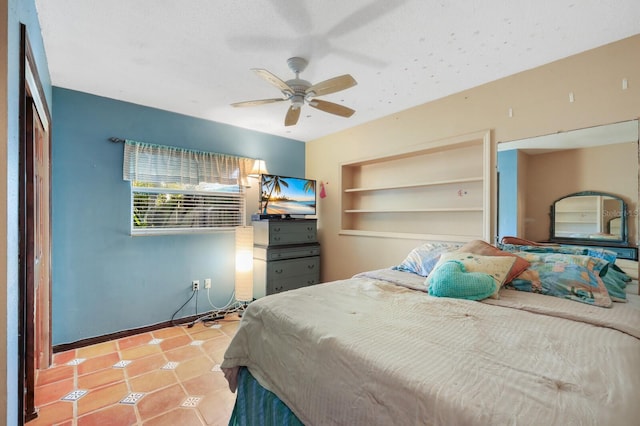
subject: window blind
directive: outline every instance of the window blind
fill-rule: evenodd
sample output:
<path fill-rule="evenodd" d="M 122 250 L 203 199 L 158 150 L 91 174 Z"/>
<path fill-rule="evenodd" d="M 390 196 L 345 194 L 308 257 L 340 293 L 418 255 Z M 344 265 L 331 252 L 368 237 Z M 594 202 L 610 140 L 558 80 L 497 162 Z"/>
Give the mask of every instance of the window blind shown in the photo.
<path fill-rule="evenodd" d="M 172 233 L 199 232 L 211 230 L 224 230 L 244 225 L 245 209 L 244 191 L 232 192 L 205 192 L 132 187 L 133 210 L 132 219 L 132 234 L 136 235 L 164 233 Z"/>

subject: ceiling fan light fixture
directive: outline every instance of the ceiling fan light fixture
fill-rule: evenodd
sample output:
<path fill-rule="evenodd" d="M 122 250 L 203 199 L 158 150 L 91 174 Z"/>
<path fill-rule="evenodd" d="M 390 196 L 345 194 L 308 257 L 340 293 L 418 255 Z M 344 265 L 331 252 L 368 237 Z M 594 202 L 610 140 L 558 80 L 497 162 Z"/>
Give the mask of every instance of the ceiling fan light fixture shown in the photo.
<path fill-rule="evenodd" d="M 351 75 L 347 74 L 322 81 L 313 85 L 307 81 L 299 78 L 299 73 L 305 69 L 308 63 L 306 59 L 298 57 L 292 57 L 287 60 L 288 66 L 295 74 L 295 78 L 285 81 L 265 69 L 251 68 L 257 75 L 280 90 L 285 97 L 281 99 L 266 99 L 233 103 L 233 107 L 252 106 L 290 100 L 290 106 L 285 117 L 285 126 L 291 126 L 297 124 L 301 109 L 306 103 L 315 108 L 331 114 L 343 117 L 350 117 L 355 111 L 347 107 L 327 101 L 315 99 L 316 96 L 322 96 L 350 88 L 358 84 Z"/>
<path fill-rule="evenodd" d="M 297 108 L 301 108 L 304 104 L 305 100 L 304 96 L 300 94 L 294 94 L 291 99 L 291 103 L 293 107 Z"/>

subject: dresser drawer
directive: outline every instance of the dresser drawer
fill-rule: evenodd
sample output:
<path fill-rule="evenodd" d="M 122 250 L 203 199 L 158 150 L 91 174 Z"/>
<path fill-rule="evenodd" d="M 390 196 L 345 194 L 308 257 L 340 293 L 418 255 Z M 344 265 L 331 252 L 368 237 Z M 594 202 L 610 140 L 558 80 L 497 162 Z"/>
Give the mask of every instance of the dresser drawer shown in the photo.
<path fill-rule="evenodd" d="M 253 222 L 254 230 L 254 243 L 260 245 L 278 245 L 297 244 L 312 243 L 317 242 L 317 224 L 315 220 L 285 220 L 277 221 L 270 220 L 266 221 L 257 221 Z"/>
<path fill-rule="evenodd" d="M 266 247 L 264 246 L 254 246 L 254 258 L 269 261 L 273 261 L 297 258 L 305 257 L 318 256 L 320 255 L 320 244 L 305 244 L 303 245 L 279 246 Z"/>
<path fill-rule="evenodd" d="M 638 248 L 634 246 L 620 246 L 602 245 L 595 243 L 590 242 L 586 243 L 579 241 L 574 244 L 560 244 L 562 245 L 571 247 L 578 246 L 585 247 L 589 248 L 590 247 L 607 250 L 615 252 L 618 259 L 638 260 Z"/>
<path fill-rule="evenodd" d="M 276 281 L 267 283 L 266 290 L 267 295 L 279 293 L 285 291 L 292 290 L 320 283 L 319 282 L 318 274 L 309 274 Z"/>
<path fill-rule="evenodd" d="M 616 252 L 618 258 L 621 259 L 638 260 L 638 251 L 636 247 L 626 247 L 606 246 L 605 249 L 610 250 Z"/>
<path fill-rule="evenodd" d="M 320 259 L 318 255 L 313 257 L 308 257 L 278 261 L 268 262 L 267 265 L 267 282 L 276 281 L 293 277 L 318 273 L 320 266 Z"/>

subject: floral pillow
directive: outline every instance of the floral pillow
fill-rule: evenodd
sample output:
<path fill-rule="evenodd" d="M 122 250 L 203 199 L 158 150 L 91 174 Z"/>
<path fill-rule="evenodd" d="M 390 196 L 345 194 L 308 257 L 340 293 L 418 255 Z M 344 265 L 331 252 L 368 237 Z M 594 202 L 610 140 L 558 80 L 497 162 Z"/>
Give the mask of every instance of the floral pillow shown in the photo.
<path fill-rule="evenodd" d="M 557 245 L 553 246 L 549 245 L 545 246 L 529 246 L 503 243 L 499 245 L 504 251 L 511 252 L 515 254 L 522 254 L 520 252 L 547 253 L 552 254 L 580 255 L 594 258 L 602 260 L 599 275 L 608 291 L 610 298 L 616 302 L 626 302 L 627 298 L 624 289 L 631 278 L 615 264 L 617 256 L 616 252 L 596 247 L 586 246 L 563 246 Z"/>
<path fill-rule="evenodd" d="M 496 299 L 499 298 L 498 294 L 516 260 L 514 256 L 481 256 L 473 253 L 458 251 L 443 253 L 433 270 L 432 274 L 426 279 L 425 284 L 430 286 L 433 280 L 433 276 L 442 265 L 450 261 L 458 261 L 463 265 L 466 272 L 487 274 L 494 280 L 495 286 L 489 297 Z"/>
<path fill-rule="evenodd" d="M 529 264 L 526 260 L 510 252 L 501 250 L 498 248 L 482 240 L 473 240 L 461 247 L 460 251 L 473 253 L 475 254 L 487 256 L 511 256 L 515 258 L 514 264 L 507 277 L 506 278 L 505 283 L 509 282 L 521 273 L 528 268 Z"/>
<path fill-rule="evenodd" d="M 442 253 L 450 252 L 460 248 L 462 244 L 453 243 L 429 242 L 421 245 L 412 250 L 403 261 L 402 263 L 396 266 L 392 267 L 392 269 L 401 271 L 410 272 L 425 277 L 429 275 L 438 261 Z"/>
<path fill-rule="evenodd" d="M 530 263 L 530 267 L 506 285 L 518 290 L 543 294 L 572 300 L 601 307 L 608 307 L 612 306 L 612 300 L 604 283 L 600 276 L 605 274 L 608 268 L 608 264 L 605 260 L 589 256 L 558 253 L 519 252 L 518 255 L 526 259 Z"/>
<path fill-rule="evenodd" d="M 617 256 L 616 252 L 596 247 L 582 246 L 571 246 L 549 245 L 537 245 L 533 246 L 510 244 L 502 243 L 498 245 L 501 250 L 508 252 L 525 252 L 548 253 L 559 253 L 580 255 L 584 255 L 603 259 L 609 262 L 615 262 Z"/>

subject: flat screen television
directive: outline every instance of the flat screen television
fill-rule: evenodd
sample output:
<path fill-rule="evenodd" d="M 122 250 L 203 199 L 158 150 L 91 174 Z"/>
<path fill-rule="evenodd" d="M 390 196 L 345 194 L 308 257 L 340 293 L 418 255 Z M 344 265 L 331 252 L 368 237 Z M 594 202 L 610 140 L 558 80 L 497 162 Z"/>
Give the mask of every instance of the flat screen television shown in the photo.
<path fill-rule="evenodd" d="M 292 215 L 316 215 L 316 181 L 309 179 L 267 174 L 263 174 L 261 177 L 260 215 L 264 215 L 284 217 L 288 217 Z"/>

